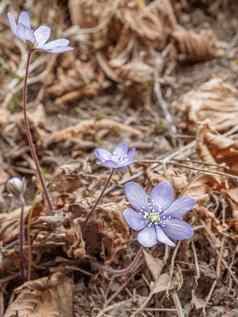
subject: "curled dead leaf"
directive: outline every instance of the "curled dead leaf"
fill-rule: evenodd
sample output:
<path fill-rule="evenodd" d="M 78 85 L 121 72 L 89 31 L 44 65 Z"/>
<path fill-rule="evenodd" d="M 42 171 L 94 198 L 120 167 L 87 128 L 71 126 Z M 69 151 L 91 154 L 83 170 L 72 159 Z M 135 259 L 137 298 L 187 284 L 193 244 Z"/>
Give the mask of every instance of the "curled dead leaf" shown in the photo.
<path fill-rule="evenodd" d="M 217 164 L 222 164 L 223 168 L 233 174 L 238 175 L 238 142 L 230 138 L 220 134 L 216 132 L 210 128 L 210 122 L 209 125 L 205 124 L 199 130 L 197 137 L 197 150 L 200 157 L 203 161 L 207 163 L 216 165 Z M 222 177 L 215 176 L 218 181 Z"/>
<path fill-rule="evenodd" d="M 99 121 L 91 120 L 86 120 L 75 126 L 71 127 L 52 133 L 50 137 L 47 141 L 47 145 L 56 142 L 60 142 L 68 140 L 72 140 L 81 138 L 84 134 L 88 135 L 94 135 L 98 133 L 101 129 L 112 130 L 118 133 L 124 133 L 133 135 L 138 137 L 142 137 L 143 133 L 139 130 L 122 123 L 117 122 L 113 120 L 107 119 L 97 120 Z"/>
<path fill-rule="evenodd" d="M 177 111 L 185 113 L 188 115 L 188 120 L 185 127 L 189 130 L 196 128 L 198 123 L 202 123 L 209 120 L 209 126 L 219 132 L 224 132 L 238 125 L 238 92 L 236 88 L 219 78 L 214 78 L 197 88 L 190 91 L 182 96 L 179 100 L 174 102 L 173 105 Z"/>
<path fill-rule="evenodd" d="M 156 1 L 147 6 L 144 6 L 144 8 L 139 8 L 138 5 L 133 7 L 134 8 L 125 5 L 123 8 L 121 5 L 121 10 L 118 15 L 123 22 L 135 33 L 144 41 L 149 41 L 154 47 L 161 48 L 165 46 L 168 36 L 175 27 L 177 23 L 170 1 L 163 0 L 161 1 Z"/>
<path fill-rule="evenodd" d="M 3 244 L 4 245 L 12 241 L 18 237 L 19 231 L 19 225 L 21 209 L 20 208 L 8 213 L 0 213 L 0 240 Z M 29 210 L 29 208 L 25 208 L 25 211 L 24 216 L 26 220 Z"/>
<path fill-rule="evenodd" d="M 175 41 L 175 45 L 180 55 L 182 60 L 191 61 L 193 62 L 204 61 L 214 58 L 216 55 L 216 48 L 215 44 L 216 42 L 214 33 L 211 31 L 202 31 L 199 35 L 193 31 L 189 31 L 179 28 L 173 32 L 172 36 Z"/>
<path fill-rule="evenodd" d="M 71 279 L 64 276 L 59 273 L 55 273 L 49 277 L 45 277 L 34 281 L 27 282 L 17 289 L 15 290 L 13 298 L 4 315 L 4 317 L 14 317 L 17 315 L 20 317 L 46 317 L 44 316 L 53 317 L 57 316 L 68 317 L 73 317 L 73 284 Z"/>
<path fill-rule="evenodd" d="M 213 189 L 215 190 L 217 188 L 217 184 L 215 180 L 212 176 L 206 175 L 202 175 L 198 177 L 188 185 L 186 189 L 183 193 L 183 195 L 192 197 L 193 198 L 200 202 L 208 200 L 209 196 L 209 192 Z"/>

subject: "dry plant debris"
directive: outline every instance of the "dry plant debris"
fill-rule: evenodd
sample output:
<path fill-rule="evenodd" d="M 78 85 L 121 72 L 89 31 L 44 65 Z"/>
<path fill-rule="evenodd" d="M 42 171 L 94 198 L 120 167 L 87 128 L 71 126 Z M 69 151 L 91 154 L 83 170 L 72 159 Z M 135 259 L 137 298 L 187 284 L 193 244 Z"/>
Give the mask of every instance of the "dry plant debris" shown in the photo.
<path fill-rule="evenodd" d="M 5 20 L 1 18 L 0 61 L 1 104 L 0 115 L 0 163 L 0 316 L 8 317 L 49 316 L 103 317 L 200 316 L 237 316 L 238 276 L 237 244 L 238 236 L 238 190 L 237 83 L 237 38 L 227 38 L 237 33 L 236 4 L 224 1 L 215 1 L 123 0 L 104 0 L 32 1 L 25 2 L 21 0 L 10 3 L 18 11 L 23 8 L 32 11 L 34 25 L 44 23 L 54 25 L 54 33 L 70 38 L 74 46 L 73 52 L 63 56 L 40 56 L 32 61 L 29 82 L 29 109 L 31 125 L 38 152 L 55 206 L 55 214 L 47 215 L 40 189 L 34 186 L 34 167 L 24 136 L 23 122 L 20 108 L 27 49 L 22 42 L 12 39 Z M 192 240 L 178 243 L 174 250 L 161 246 L 140 252 L 134 238 L 122 216 L 127 205 L 122 188 L 127 181 L 136 181 L 149 190 L 162 180 L 167 180 L 172 183 L 178 195 L 186 195 L 197 199 L 197 207 L 185 219 L 193 226 L 195 233 Z M 126 172 L 113 174 L 111 185 L 86 228 L 82 226 L 108 175 L 96 164 L 92 152 L 98 145 L 109 149 L 123 140 L 138 150 L 138 161 Z M 29 257 L 30 281 L 24 283 L 19 274 L 20 257 L 18 240 L 20 211 L 6 194 L 4 184 L 8 177 L 19 173 L 28 179 L 27 205 L 24 218 L 26 238 L 24 258 Z M 216 59 L 220 39 L 224 41 L 224 55 Z M 0 8 L 1 16 L 8 10 L 8 1 L 2 1 Z"/>
<path fill-rule="evenodd" d="M 12 317 L 16 316 L 16 314 L 20 317 L 40 317 L 47 316 L 51 317 L 56 316 L 68 317 L 72 317 L 73 291 L 73 283 L 71 279 L 66 277 L 61 273 L 55 273 L 51 275 L 51 276 L 28 282 L 16 289 L 13 296 L 12 295 L 11 303 L 8 308 L 3 317 Z"/>
<path fill-rule="evenodd" d="M 232 85 L 219 78 L 213 78 L 199 87 L 190 91 L 187 93 L 181 96 L 179 100 L 174 102 L 173 106 L 177 111 L 185 113 L 188 119 L 185 123 L 188 129 L 192 129 L 197 126 L 197 123 L 202 123 L 206 120 L 209 120 L 210 126 L 219 132 L 225 132 L 237 125 L 237 115 L 238 103 L 237 105 L 238 92 L 236 88 Z"/>

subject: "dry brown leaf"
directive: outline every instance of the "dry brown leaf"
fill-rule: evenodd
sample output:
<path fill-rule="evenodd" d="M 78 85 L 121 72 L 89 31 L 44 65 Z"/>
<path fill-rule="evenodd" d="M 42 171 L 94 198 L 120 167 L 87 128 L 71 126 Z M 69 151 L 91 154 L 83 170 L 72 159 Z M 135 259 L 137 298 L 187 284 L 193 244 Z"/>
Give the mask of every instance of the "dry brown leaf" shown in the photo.
<path fill-rule="evenodd" d="M 133 135 L 138 137 L 142 137 L 143 133 L 139 130 L 122 123 L 120 123 L 110 119 L 103 119 L 98 121 L 94 120 L 86 120 L 75 126 L 71 127 L 52 133 L 49 139 L 46 144 L 50 144 L 56 142 L 60 142 L 68 140 L 76 140 L 82 137 L 82 135 L 86 134 L 87 135 L 94 135 L 98 133 L 101 129 L 111 130 L 116 132 L 119 133 L 124 133 Z"/>
<path fill-rule="evenodd" d="M 117 259 L 116 257 L 118 252 L 124 249 L 126 249 L 130 240 L 131 236 L 128 226 L 122 216 L 122 212 L 126 207 L 125 202 L 121 202 L 116 204 L 114 203 L 109 203 L 105 204 L 97 210 L 97 216 L 96 220 L 97 234 L 101 236 L 101 254 L 107 263 L 115 262 Z"/>
<path fill-rule="evenodd" d="M 64 276 L 59 273 L 55 273 L 49 277 L 45 277 L 34 281 L 27 282 L 22 286 L 15 290 L 15 297 L 8 307 L 3 317 L 15 317 L 16 315 L 20 317 L 53 317 L 57 316 L 62 317 L 73 317 L 73 284 L 71 279 Z"/>
<path fill-rule="evenodd" d="M 167 39 L 169 34 L 173 31 L 177 23 L 170 1 L 166 0 L 156 1 L 145 7 L 141 9 L 137 6 L 132 7 L 126 6 L 120 10 L 117 14 L 124 23 L 135 33 L 144 41 L 149 41 L 151 46 L 152 45 L 157 48 L 163 48 L 166 44 Z"/>
<path fill-rule="evenodd" d="M 185 112 L 188 116 L 188 120 L 186 123 L 186 127 L 190 130 L 196 128 L 198 123 L 202 123 L 205 121 L 209 120 L 209 125 L 218 132 L 224 132 L 238 125 L 238 92 L 236 88 L 219 78 L 215 78 L 203 84 L 198 88 L 190 91 L 182 96 L 179 100 L 174 102 L 173 105 L 179 112 Z"/>
<path fill-rule="evenodd" d="M 152 67 L 141 61 L 135 61 L 137 60 L 134 61 L 121 66 L 119 69 L 118 74 L 122 80 L 126 80 L 130 82 L 143 83 L 151 82 L 153 80 L 154 76 L 154 70 Z"/>
<path fill-rule="evenodd" d="M 158 258 L 153 257 L 151 254 L 144 250 L 143 250 L 145 261 L 149 270 L 153 277 L 154 281 L 157 281 L 162 271 L 164 265 L 163 261 Z"/>
<path fill-rule="evenodd" d="M 57 193 L 71 193 L 82 187 L 86 186 L 96 178 L 96 176 L 91 174 L 90 171 L 85 171 L 84 172 L 85 168 L 81 162 L 75 161 L 74 162 L 70 162 L 60 166 L 56 169 L 52 182 L 51 189 L 57 191 Z"/>
<path fill-rule="evenodd" d="M 81 227 L 76 221 L 71 224 L 70 228 L 67 228 L 65 231 L 65 240 L 66 244 L 64 248 L 65 252 L 68 256 L 69 257 L 77 259 L 84 257 L 86 253 L 85 250 L 85 244 L 82 238 L 81 229 Z"/>
<path fill-rule="evenodd" d="M 33 223 L 31 231 L 31 235 L 35 238 L 32 241 L 32 248 L 34 253 L 36 249 L 36 253 L 40 254 L 39 250 L 49 250 L 50 248 L 61 247 L 64 252 L 71 258 L 79 258 L 85 256 L 85 245 L 83 239 L 82 240 L 81 228 L 79 224 L 76 220 L 73 220 L 71 216 L 66 214 L 65 218 L 61 219 L 56 216 L 56 219 L 52 219 L 48 216 L 40 217 Z M 62 220 L 67 223 L 67 227 L 62 224 Z M 58 222 L 55 221 L 58 220 Z"/>
<path fill-rule="evenodd" d="M 193 62 L 204 61 L 214 58 L 216 54 L 216 47 L 215 45 L 216 41 L 214 33 L 211 31 L 203 31 L 199 34 L 192 31 L 187 31 L 181 28 L 179 28 L 172 33 L 172 36 L 175 41 L 175 44 L 179 54 L 181 55 L 181 59 L 184 60 Z"/>
<path fill-rule="evenodd" d="M 170 290 L 174 288 L 174 284 L 172 280 L 170 283 L 170 278 L 169 274 L 165 273 L 163 274 L 161 274 L 158 279 L 154 282 L 152 286 L 152 290 L 153 294 L 156 294 L 165 291 Z"/>
<path fill-rule="evenodd" d="M 217 188 L 217 184 L 214 178 L 214 177 L 207 175 L 203 175 L 198 177 L 188 185 L 186 189 L 183 193 L 183 195 L 192 197 L 193 198 L 200 202 L 203 201 L 207 200 L 209 197 L 209 193 L 211 190 L 215 190 Z"/>
<path fill-rule="evenodd" d="M 210 122 L 209 125 L 205 124 L 201 128 L 198 133 L 197 140 L 197 150 L 200 157 L 204 162 L 211 164 L 222 164 L 222 166 L 232 174 L 238 175 L 238 142 L 233 140 L 230 138 L 215 132 L 210 127 Z M 218 180 L 222 178 L 214 175 L 214 176 Z"/>
<path fill-rule="evenodd" d="M 230 188 L 232 189 L 225 190 L 225 192 L 227 195 L 227 200 L 230 206 L 232 214 L 233 219 L 230 219 L 228 222 L 229 226 L 235 230 L 237 233 L 238 231 L 238 188 L 236 187 L 234 188 Z"/>
<path fill-rule="evenodd" d="M 62 57 L 62 64 L 60 68 L 57 64 L 57 70 L 56 75 L 48 78 L 47 87 L 47 91 L 52 97 L 57 96 L 56 100 L 56 104 L 61 105 L 74 101 L 86 96 L 92 97 L 97 95 L 106 88 L 112 85 L 108 78 L 115 82 L 120 82 L 122 87 L 126 89 L 128 83 L 137 86 L 153 79 L 153 69 L 151 60 L 155 58 L 151 48 L 152 47 L 163 49 L 167 46 L 171 33 L 174 31 L 177 24 L 173 9 L 169 0 L 165 0 L 155 1 L 146 5 L 141 6 L 137 0 L 116 0 L 111 2 L 107 0 L 103 0 L 99 2 L 97 0 L 79 1 L 72 0 L 68 2 L 71 19 L 75 27 L 75 31 L 74 35 L 79 41 L 83 36 L 86 45 L 80 45 L 80 58 L 76 60 L 68 57 Z M 81 27 L 81 33 L 76 26 L 76 25 Z M 117 38 L 114 37 L 113 34 L 117 34 Z M 129 97 L 133 100 L 133 95 Z"/>
<path fill-rule="evenodd" d="M 238 219 L 238 188 L 236 187 L 225 191 L 232 203 L 231 208 L 232 206 L 232 214 L 235 219 Z"/>
<path fill-rule="evenodd" d="M 19 225 L 21 209 L 20 208 L 8 213 L 0 213 L 0 241 L 2 241 L 3 245 L 4 245 L 12 241 L 18 237 L 19 231 Z M 29 207 L 24 209 L 25 211 L 24 216 L 26 220 L 29 211 Z"/>

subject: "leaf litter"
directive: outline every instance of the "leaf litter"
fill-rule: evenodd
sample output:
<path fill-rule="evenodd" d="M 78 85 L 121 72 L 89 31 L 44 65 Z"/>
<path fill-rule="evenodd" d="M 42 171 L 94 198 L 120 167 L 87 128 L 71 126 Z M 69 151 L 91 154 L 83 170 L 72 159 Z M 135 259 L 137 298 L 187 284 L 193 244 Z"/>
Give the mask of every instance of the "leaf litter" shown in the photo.
<path fill-rule="evenodd" d="M 220 1 L 196 4 L 188 1 L 94 1 L 80 1 L 70 0 L 63 3 L 54 0 L 51 7 L 44 1 L 25 5 L 37 19 L 45 23 L 54 21 L 56 32 L 62 32 L 72 40 L 76 47 L 72 53 L 56 57 L 41 57 L 33 62 L 29 88 L 32 128 L 37 143 L 39 155 L 49 187 L 54 199 L 57 212 L 49 216 L 44 207 L 44 202 L 34 185 L 34 166 L 23 134 L 22 117 L 19 108 L 26 49 L 17 41 L 9 41 L 10 37 L 4 20 L 0 21 L 3 30 L 0 48 L 5 67 L 1 69 L 0 80 L 2 84 L 0 125 L 2 130 L 0 141 L 1 180 L 0 247 L 0 311 L 3 316 L 99 316 L 236 316 L 238 309 L 236 301 L 238 295 L 237 258 L 237 203 L 237 87 L 236 83 L 237 61 L 237 26 L 234 14 L 238 4 Z M 126 206 L 121 186 L 130 180 L 138 181 L 149 189 L 163 179 L 170 180 L 178 194 L 194 197 L 198 202 L 193 212 L 186 217 L 196 230 L 192 241 L 179 242 L 174 250 L 161 246 L 138 253 L 134 237 L 121 215 Z M 137 147 L 139 161 L 123 175 L 119 173 L 113 175 L 112 184 L 93 218 L 85 230 L 82 225 L 105 180 L 102 168 L 96 165 L 92 152 L 98 146 L 110 149 L 122 139 Z M 24 249 L 24 257 L 31 256 L 28 265 L 31 275 L 30 281 L 23 282 L 19 274 L 20 257 L 18 239 L 20 211 L 7 196 L 4 185 L 7 178 L 16 174 L 26 176 L 28 189 L 25 219 L 27 242 Z M 24 3 L 15 1 L 13 5 L 16 10 Z M 3 1 L 1 15 L 6 12 L 7 4 Z M 171 134 L 171 123 L 175 126 L 177 133 Z M 161 95 L 154 87 L 159 84 Z"/>

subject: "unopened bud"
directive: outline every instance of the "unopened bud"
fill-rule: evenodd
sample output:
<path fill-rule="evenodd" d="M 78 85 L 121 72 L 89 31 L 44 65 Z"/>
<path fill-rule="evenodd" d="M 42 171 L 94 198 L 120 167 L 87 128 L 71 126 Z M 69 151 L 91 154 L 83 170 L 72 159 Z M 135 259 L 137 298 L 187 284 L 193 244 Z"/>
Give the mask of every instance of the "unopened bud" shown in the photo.
<path fill-rule="evenodd" d="M 19 197 L 24 194 L 25 190 L 25 180 L 23 178 L 19 177 L 10 177 L 6 184 L 6 187 L 9 193 L 16 197 Z"/>

